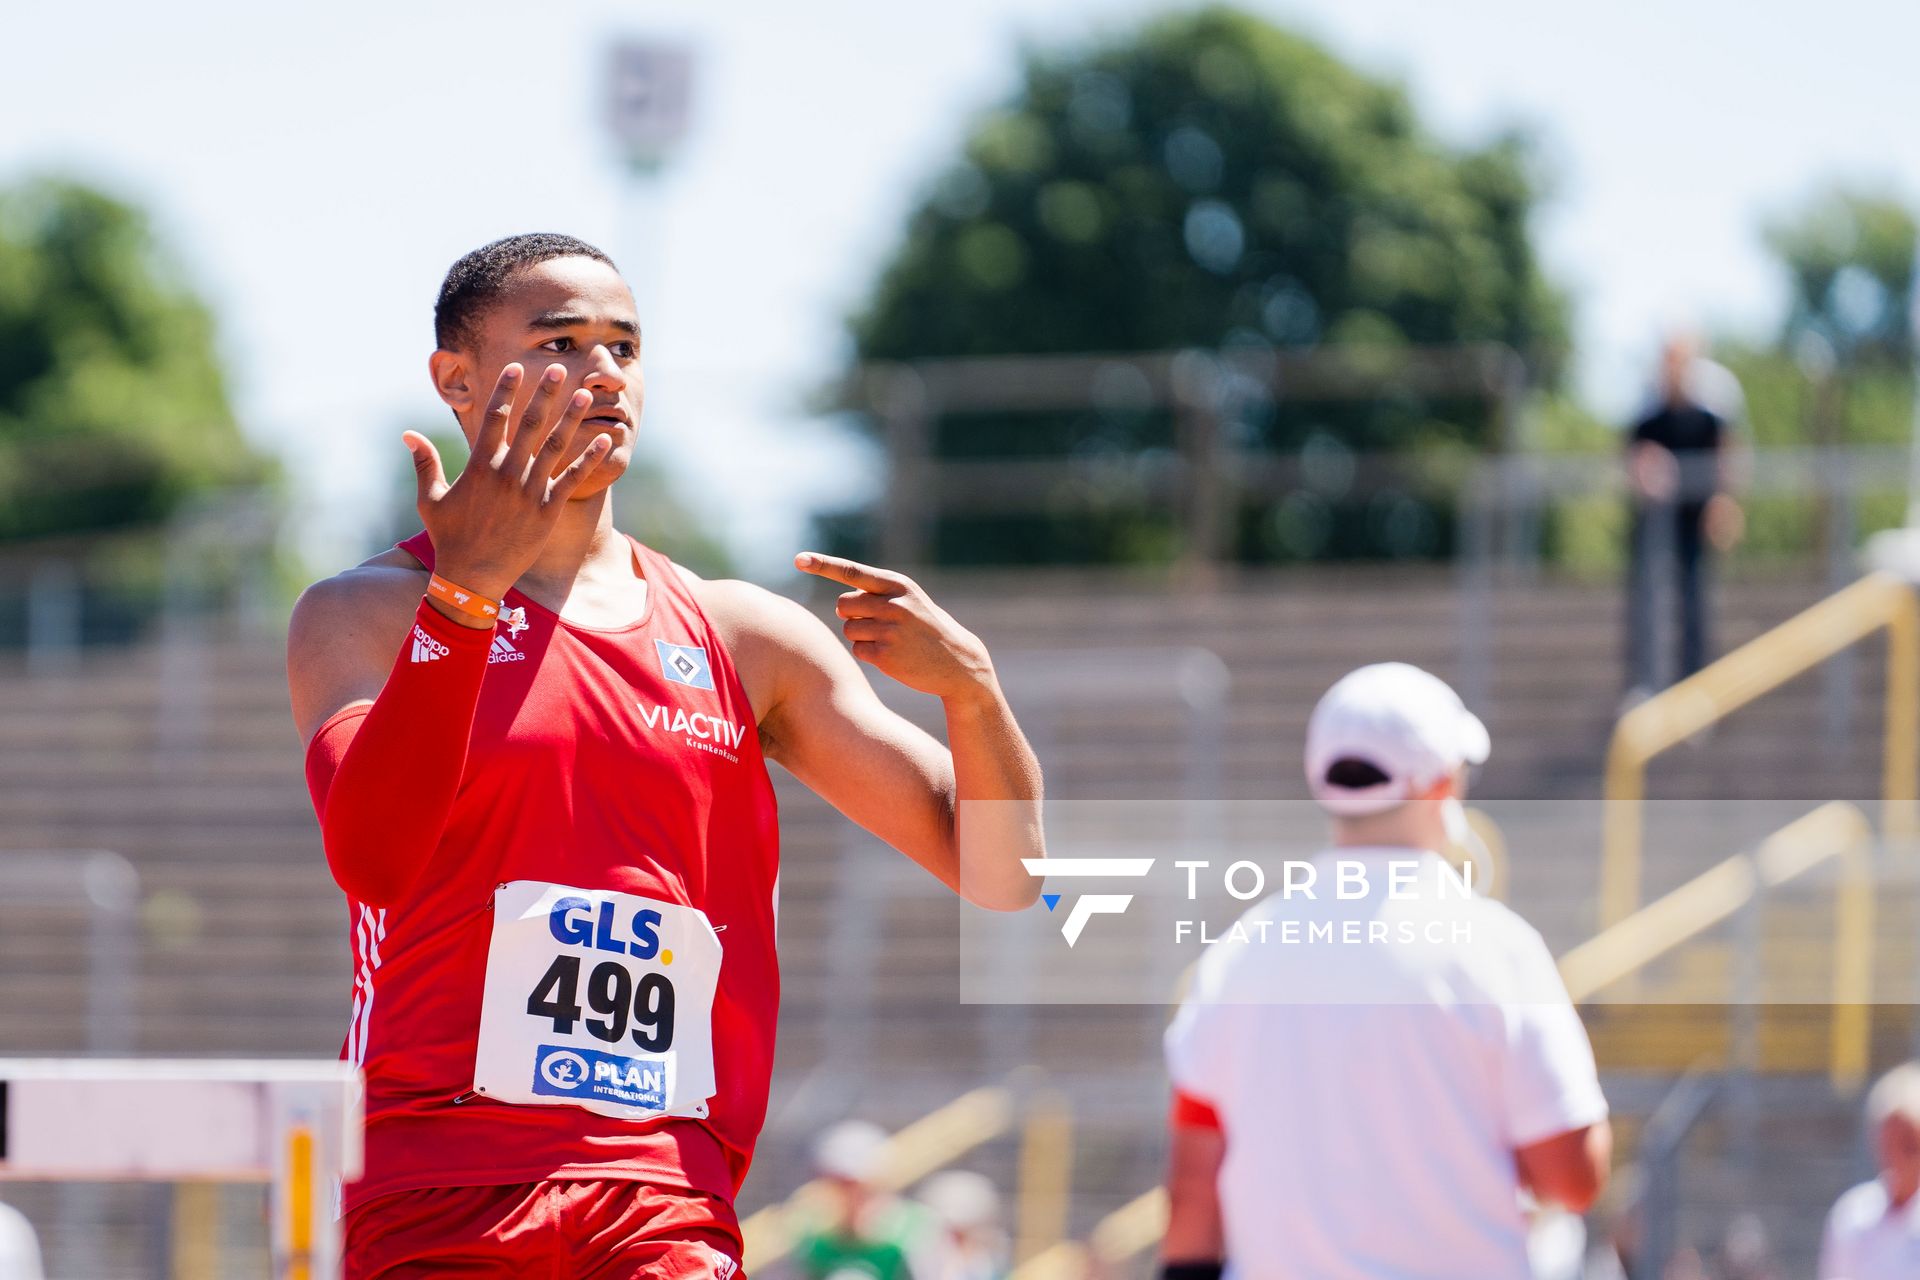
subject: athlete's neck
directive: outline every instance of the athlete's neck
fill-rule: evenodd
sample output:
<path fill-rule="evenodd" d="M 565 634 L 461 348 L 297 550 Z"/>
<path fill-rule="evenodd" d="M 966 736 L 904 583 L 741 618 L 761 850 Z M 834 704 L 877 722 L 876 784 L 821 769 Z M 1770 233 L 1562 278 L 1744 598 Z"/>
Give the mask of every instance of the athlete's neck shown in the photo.
<path fill-rule="evenodd" d="M 520 592 L 544 607 L 593 626 L 628 621 L 638 612 L 636 597 L 643 601 L 644 580 L 636 581 L 630 545 L 613 526 L 610 488 L 565 504 L 541 554 L 515 585 Z"/>

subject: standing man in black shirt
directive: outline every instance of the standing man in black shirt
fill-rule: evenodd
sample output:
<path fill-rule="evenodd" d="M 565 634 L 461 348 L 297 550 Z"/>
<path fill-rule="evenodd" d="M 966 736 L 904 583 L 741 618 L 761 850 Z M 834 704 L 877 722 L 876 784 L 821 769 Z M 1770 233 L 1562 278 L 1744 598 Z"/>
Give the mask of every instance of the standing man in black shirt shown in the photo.
<path fill-rule="evenodd" d="M 1627 675 L 1630 701 L 1637 701 L 1661 687 L 1655 653 L 1655 608 L 1665 577 L 1672 575 L 1678 590 L 1680 631 L 1679 678 L 1693 674 L 1707 663 L 1709 648 L 1708 555 L 1710 548 L 1727 549 L 1740 537 L 1743 514 L 1727 489 L 1734 444 L 1733 407 L 1700 387 L 1702 371 L 1718 370 L 1701 358 L 1691 337 L 1669 338 L 1662 353 L 1659 399 L 1633 428 L 1626 462 L 1633 509 L 1628 594 Z"/>

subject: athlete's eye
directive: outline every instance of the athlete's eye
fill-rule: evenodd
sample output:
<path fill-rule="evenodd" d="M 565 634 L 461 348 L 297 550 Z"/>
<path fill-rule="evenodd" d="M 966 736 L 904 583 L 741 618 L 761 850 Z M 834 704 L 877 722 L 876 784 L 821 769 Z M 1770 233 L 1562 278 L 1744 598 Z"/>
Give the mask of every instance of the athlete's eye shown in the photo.
<path fill-rule="evenodd" d="M 541 349 L 551 350 L 557 353 L 562 353 L 573 350 L 573 339 L 566 337 L 558 337 L 541 344 Z"/>
<path fill-rule="evenodd" d="M 611 351 L 619 360 L 630 360 L 636 358 L 638 353 L 637 343 L 630 341 L 622 341 L 611 344 Z"/>

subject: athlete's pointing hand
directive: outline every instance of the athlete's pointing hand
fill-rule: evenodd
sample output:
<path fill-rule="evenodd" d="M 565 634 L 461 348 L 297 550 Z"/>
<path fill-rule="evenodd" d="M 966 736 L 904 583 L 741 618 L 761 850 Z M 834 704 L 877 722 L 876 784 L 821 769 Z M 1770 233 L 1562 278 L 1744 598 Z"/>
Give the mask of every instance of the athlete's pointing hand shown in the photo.
<path fill-rule="evenodd" d="M 596 434 L 570 462 L 563 461 L 594 399 L 584 387 L 563 398 L 566 367 L 551 364 L 526 396 L 516 420 L 515 401 L 526 376 L 521 364 L 509 363 L 499 376 L 468 462 L 458 479 L 449 484 L 435 446 L 416 431 L 402 437 L 413 457 L 418 487 L 417 508 L 437 553 L 436 572 L 446 580 L 496 600 L 502 597 L 536 561 L 566 501 L 608 454 L 613 442 L 607 433 Z"/>
<path fill-rule="evenodd" d="M 854 655 L 910 688 L 942 698 L 963 695 L 992 680 L 992 665 L 986 646 L 929 597 L 925 591 L 905 575 L 837 557 L 808 552 L 795 557 L 796 568 L 852 588 L 837 598 L 836 610 Z"/>

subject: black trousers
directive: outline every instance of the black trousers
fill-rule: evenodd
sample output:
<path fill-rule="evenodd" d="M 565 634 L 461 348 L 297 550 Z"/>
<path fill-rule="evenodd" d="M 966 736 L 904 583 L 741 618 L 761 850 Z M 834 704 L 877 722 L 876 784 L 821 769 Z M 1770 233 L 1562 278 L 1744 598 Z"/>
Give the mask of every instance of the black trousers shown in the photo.
<path fill-rule="evenodd" d="M 1626 671 L 1628 686 L 1655 690 L 1665 686 L 1658 664 L 1657 641 L 1660 599 L 1668 581 L 1676 592 L 1679 632 L 1677 680 L 1703 668 L 1709 651 L 1709 561 L 1704 527 L 1705 502 L 1645 503 L 1634 508 L 1628 577 Z"/>

